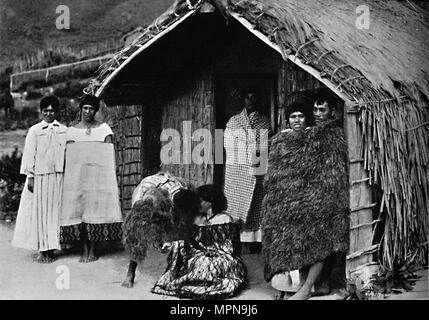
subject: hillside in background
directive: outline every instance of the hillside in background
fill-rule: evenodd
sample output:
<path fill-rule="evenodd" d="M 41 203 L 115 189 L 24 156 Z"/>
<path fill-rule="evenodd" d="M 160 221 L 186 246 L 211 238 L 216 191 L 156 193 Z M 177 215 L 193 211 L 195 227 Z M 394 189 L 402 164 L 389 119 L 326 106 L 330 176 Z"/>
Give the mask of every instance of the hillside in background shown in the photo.
<path fill-rule="evenodd" d="M 69 47 L 75 50 L 96 44 L 106 40 L 118 38 L 139 26 L 145 26 L 149 24 L 172 4 L 174 0 L 45 0 L 0 0 L 0 68 L 7 66 L 14 58 L 40 50 L 46 50 L 57 47 Z M 58 16 L 55 9 L 60 5 L 67 5 L 70 10 L 70 30 L 57 30 L 55 23 Z"/>
<path fill-rule="evenodd" d="M 101 43 L 107 40 L 119 39 L 121 36 L 139 26 L 145 26 L 149 24 L 172 4 L 175 0 L 0 0 L 0 73 L 3 68 L 10 66 L 14 59 L 18 58 L 24 54 L 31 54 L 41 50 L 48 50 L 54 48 L 70 48 L 74 51 Z M 70 8 L 71 26 L 70 30 L 58 30 L 54 24 L 58 15 L 55 8 L 60 5 L 66 5 Z M 427 10 L 429 9 L 429 0 L 409 0 L 412 6 L 419 5 Z"/>

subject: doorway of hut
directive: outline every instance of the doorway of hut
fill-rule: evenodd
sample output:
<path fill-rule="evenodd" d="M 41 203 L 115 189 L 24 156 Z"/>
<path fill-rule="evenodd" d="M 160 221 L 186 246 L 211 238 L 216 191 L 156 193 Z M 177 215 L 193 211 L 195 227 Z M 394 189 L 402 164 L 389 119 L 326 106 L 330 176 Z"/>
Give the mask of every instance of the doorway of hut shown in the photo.
<path fill-rule="evenodd" d="M 276 107 L 275 101 L 277 96 L 276 89 L 277 74 L 244 74 L 240 75 L 234 74 L 225 74 L 217 77 L 216 84 L 215 99 L 216 103 L 215 118 L 216 128 L 224 130 L 229 119 L 243 110 L 244 104 L 243 90 L 247 87 L 255 87 L 258 91 L 258 110 L 263 114 L 268 117 L 271 121 L 272 130 L 275 131 Z M 223 164 L 214 164 L 213 183 L 223 188 L 225 179 L 225 167 L 224 165 L 226 156 L 224 152 L 223 156 L 224 158 Z"/>
<path fill-rule="evenodd" d="M 230 19 L 226 26 L 223 20 L 218 21 L 224 28 L 220 33 L 220 40 L 212 61 L 214 81 L 214 100 L 215 104 L 214 113 L 216 128 L 224 130 L 229 119 L 243 110 L 244 106 L 244 98 L 242 92 L 246 86 L 256 87 L 259 92 L 258 107 L 271 121 L 271 126 L 274 132 L 277 125 L 278 95 L 277 91 L 278 85 L 279 70 L 283 60 L 279 53 L 259 39 L 236 20 Z M 215 164 L 213 170 L 213 183 L 220 186 L 224 186 L 224 164 Z"/>

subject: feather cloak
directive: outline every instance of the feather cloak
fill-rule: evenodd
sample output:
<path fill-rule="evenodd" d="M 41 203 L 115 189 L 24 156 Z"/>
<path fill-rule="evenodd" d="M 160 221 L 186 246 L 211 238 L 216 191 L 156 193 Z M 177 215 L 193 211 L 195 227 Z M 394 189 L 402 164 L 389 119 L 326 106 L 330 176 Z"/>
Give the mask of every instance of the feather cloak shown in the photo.
<path fill-rule="evenodd" d="M 347 146 L 342 129 L 336 126 L 336 122 L 332 121 L 320 126 L 310 128 L 300 133 L 291 132 L 287 133 L 279 133 L 271 140 L 268 171 L 265 177 L 264 182 L 266 193 L 262 207 L 263 215 L 262 228 L 263 236 L 262 243 L 264 262 L 264 277 L 267 282 L 277 273 L 299 269 L 323 260 L 333 252 L 344 251 L 348 250 L 349 208 L 349 196 L 347 166 Z"/>

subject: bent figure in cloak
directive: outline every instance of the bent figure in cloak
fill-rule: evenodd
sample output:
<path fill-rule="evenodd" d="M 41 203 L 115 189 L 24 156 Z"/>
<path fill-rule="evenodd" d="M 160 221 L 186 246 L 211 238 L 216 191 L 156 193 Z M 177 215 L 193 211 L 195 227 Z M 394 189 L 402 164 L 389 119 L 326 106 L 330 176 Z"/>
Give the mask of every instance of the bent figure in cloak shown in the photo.
<path fill-rule="evenodd" d="M 320 125 L 302 130 L 302 126 L 295 124 L 290 132 L 280 132 L 273 137 L 270 146 L 268 171 L 265 180 L 266 195 L 263 204 L 263 219 L 262 223 L 263 237 L 264 279 L 269 282 L 276 274 L 298 270 L 306 274 L 305 280 L 298 284 L 297 292 L 290 299 L 306 299 L 310 297 L 310 292 L 322 270 L 325 259 L 335 252 L 339 252 L 348 250 L 349 206 L 348 184 L 346 168 L 347 148 L 343 132 L 334 121 L 327 121 Z M 295 106 L 288 108 L 293 113 Z"/>
<path fill-rule="evenodd" d="M 199 212 L 188 212 L 187 215 L 194 218 L 193 224 L 187 237 L 172 242 L 170 252 L 167 259 L 168 264 L 165 272 L 152 289 L 153 293 L 175 296 L 181 298 L 204 299 L 216 299 L 229 298 L 238 294 L 246 285 L 246 269 L 240 255 L 239 227 L 227 212 L 227 200 L 221 190 L 212 185 L 203 185 L 196 190 L 200 199 L 195 199 L 194 203 L 199 205 Z M 181 198 L 189 191 L 185 190 L 175 196 L 174 203 L 176 210 L 182 211 L 187 210 Z"/>
<path fill-rule="evenodd" d="M 132 207 L 131 211 L 125 219 L 123 226 L 123 243 L 130 256 L 130 260 L 126 278 L 122 284 L 123 287 L 132 288 L 134 284 L 136 267 L 146 259 L 147 251 L 150 245 L 161 252 L 165 251 L 164 244 L 179 238 L 188 233 L 185 231 L 192 223 L 194 218 L 186 216 L 186 212 L 193 212 L 198 211 L 198 205 L 193 205 L 196 196 L 192 194 L 187 194 L 188 198 L 182 196 L 183 204 L 187 209 L 182 212 L 173 210 L 173 200 L 175 195 L 182 190 L 189 189 L 193 189 L 192 185 L 184 181 L 165 172 L 160 172 L 144 178 L 136 188 L 133 193 L 132 200 Z"/>

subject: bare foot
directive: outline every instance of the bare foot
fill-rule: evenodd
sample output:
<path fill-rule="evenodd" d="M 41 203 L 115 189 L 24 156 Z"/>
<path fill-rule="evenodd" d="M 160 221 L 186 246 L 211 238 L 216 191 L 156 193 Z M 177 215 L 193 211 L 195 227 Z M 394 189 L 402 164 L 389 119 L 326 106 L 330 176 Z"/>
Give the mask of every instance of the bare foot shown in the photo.
<path fill-rule="evenodd" d="M 88 262 L 93 262 L 99 259 L 98 258 L 97 256 L 93 254 L 89 254 L 87 258 L 87 262 L 90 263 Z"/>
<path fill-rule="evenodd" d="M 278 291 L 275 295 L 274 293 L 273 300 L 283 300 L 285 296 L 285 292 L 283 291 Z"/>
<path fill-rule="evenodd" d="M 39 263 L 45 263 L 45 257 L 44 253 L 40 252 L 40 253 L 34 256 L 33 257 L 33 261 Z"/>
<path fill-rule="evenodd" d="M 333 289 L 331 292 L 331 294 L 336 296 L 336 300 L 344 300 L 349 294 L 346 289 L 340 288 L 336 289 Z"/>
<path fill-rule="evenodd" d="M 317 285 L 315 285 L 315 293 L 312 295 L 316 296 L 320 296 L 327 295 L 329 294 L 331 290 L 330 291 L 330 286 L 328 281 L 323 281 L 321 284 Z"/>
<path fill-rule="evenodd" d="M 52 263 L 57 260 L 56 259 L 55 257 L 54 257 L 48 256 L 47 258 L 46 256 L 45 263 Z"/>
<path fill-rule="evenodd" d="M 128 288 L 132 288 L 134 284 L 135 274 L 135 273 L 138 263 L 137 261 L 131 259 L 129 263 L 128 269 L 127 273 L 126 278 L 122 284 L 122 286 Z"/>
<path fill-rule="evenodd" d="M 87 257 L 87 261 L 85 262 L 92 262 L 98 260 L 98 258 L 95 253 L 95 243 L 94 241 L 90 241 L 89 244 L 89 252 Z"/>
<path fill-rule="evenodd" d="M 88 258 L 89 252 L 88 243 L 84 241 L 83 244 L 83 249 L 82 254 L 79 260 L 80 263 L 86 263 L 88 262 Z"/>
<path fill-rule="evenodd" d="M 31 254 L 31 257 L 33 261 L 37 259 L 41 254 L 41 252 L 39 252 Z"/>
<path fill-rule="evenodd" d="M 121 286 L 124 287 L 128 288 L 132 288 L 134 284 L 134 279 L 132 277 L 128 276 L 127 277 L 123 282 Z"/>
<path fill-rule="evenodd" d="M 98 257 L 93 255 L 87 255 L 89 256 L 82 255 L 79 260 L 80 263 L 88 263 L 98 260 Z"/>
<path fill-rule="evenodd" d="M 48 258 L 50 262 L 48 263 L 54 262 L 57 258 L 56 256 L 55 258 L 54 250 L 49 250 L 48 253 Z"/>
<path fill-rule="evenodd" d="M 40 252 L 37 256 L 33 258 L 33 260 L 34 262 L 46 264 L 51 263 L 55 261 L 55 258 L 50 256 L 49 256 L 47 252 Z"/>

